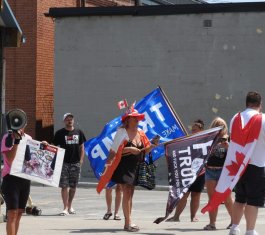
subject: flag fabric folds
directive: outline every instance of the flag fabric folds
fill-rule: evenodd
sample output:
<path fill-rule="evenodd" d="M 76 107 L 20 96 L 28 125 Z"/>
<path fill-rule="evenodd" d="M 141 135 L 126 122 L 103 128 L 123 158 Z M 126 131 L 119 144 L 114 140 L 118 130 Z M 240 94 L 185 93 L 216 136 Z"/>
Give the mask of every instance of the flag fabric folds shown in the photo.
<path fill-rule="evenodd" d="M 253 151 L 257 142 L 260 133 L 262 122 L 262 115 L 258 114 L 252 117 L 244 128 L 242 126 L 241 117 L 239 112 L 233 122 L 231 129 L 231 139 L 223 169 L 219 180 L 214 193 L 212 197 L 209 201 L 207 205 L 202 209 L 202 213 L 216 209 L 230 194 L 240 178 L 244 173 L 249 162 Z"/>
<path fill-rule="evenodd" d="M 185 129 L 171 107 L 164 93 L 160 87 L 154 90 L 138 102 L 135 106 L 139 113 L 145 113 L 145 119 L 139 122 L 139 126 L 145 133 L 150 140 L 157 135 L 161 136 L 159 143 L 169 141 L 187 134 L 186 133 Z M 90 162 L 91 167 L 95 174 L 96 178 L 100 178 L 105 168 L 105 164 L 111 147 L 113 143 L 113 139 L 115 135 L 117 130 L 121 125 L 121 117 L 119 116 L 106 124 L 103 130 L 100 135 L 85 142 L 85 151 L 87 155 Z M 153 158 L 155 160 L 164 155 L 164 150 L 163 146 L 155 148 L 152 152 Z"/>
<path fill-rule="evenodd" d="M 166 153 L 166 157 L 168 165 L 169 194 L 166 208 L 166 212 L 164 217 L 157 218 L 154 222 L 158 224 L 166 219 L 175 208 L 179 201 L 188 190 L 191 185 L 196 179 L 203 169 L 205 163 L 211 151 L 213 144 L 215 141 L 216 137 L 221 129 L 221 127 L 218 127 L 203 131 L 196 134 L 181 138 L 171 142 L 165 145 Z"/>

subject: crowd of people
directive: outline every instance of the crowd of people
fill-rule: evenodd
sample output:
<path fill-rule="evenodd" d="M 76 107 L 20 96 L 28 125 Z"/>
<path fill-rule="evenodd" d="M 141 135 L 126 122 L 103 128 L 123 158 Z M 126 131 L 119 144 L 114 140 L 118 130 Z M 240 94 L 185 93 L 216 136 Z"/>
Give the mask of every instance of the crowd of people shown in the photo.
<path fill-rule="evenodd" d="M 235 198 L 234 201 L 230 193 L 224 201 L 225 206 L 230 217 L 231 221 L 227 227 L 229 235 L 240 235 L 239 224 L 244 213 L 246 222 L 246 231 L 245 235 L 259 235 L 255 230 L 256 221 L 258 214 L 258 208 L 264 206 L 265 186 L 265 115 L 260 113 L 262 104 L 260 94 L 256 92 L 249 92 L 246 97 L 246 110 L 234 116 L 230 124 L 230 130 L 223 118 L 217 117 L 212 121 L 210 128 L 222 126 L 222 130 L 219 133 L 218 140 L 212 151 L 204 168 L 198 176 L 196 180 L 178 203 L 174 216 L 166 220 L 169 222 L 175 222 L 180 221 L 180 216 L 186 206 L 188 197 L 191 196 L 190 205 L 190 218 L 191 222 L 198 222 L 196 214 L 200 204 L 200 196 L 205 185 L 209 199 L 211 198 L 213 194 L 223 169 L 229 146 L 229 136 L 239 133 L 241 139 L 247 138 L 253 130 L 252 119 L 259 114 L 261 125 L 253 152 L 245 172 L 235 187 Z M 144 120 L 144 114 L 139 113 L 133 106 L 122 117 L 122 125 L 119 130 L 123 131 L 126 135 L 125 142 L 121 151 L 121 158 L 111 178 L 111 180 L 117 183 L 115 191 L 116 194 L 115 199 L 114 220 L 122 220 L 118 213 L 121 202 L 124 216 L 124 231 L 129 232 L 136 232 L 140 230 L 138 226 L 132 222 L 132 213 L 134 189 L 137 184 L 138 167 L 139 163 L 144 160 L 145 155 L 155 148 L 158 143 L 149 141 L 146 135 L 138 126 L 139 121 Z M 79 178 L 84 157 L 84 143 L 86 140 L 84 133 L 80 130 L 74 127 L 74 116 L 70 113 L 66 113 L 63 118 L 64 128 L 57 131 L 52 144 L 66 149 L 62 170 L 60 182 L 63 209 L 60 215 L 64 216 L 77 213 L 73 207 L 73 201 L 78 183 Z M 24 211 L 30 190 L 30 181 L 9 174 L 12 163 L 16 155 L 17 149 L 20 142 L 31 137 L 26 134 L 23 128 L 12 133 L 13 140 L 12 145 L 7 146 L 6 141 L 8 134 L 4 135 L 2 139 L 1 149 L 4 159 L 4 167 L 2 173 L 3 178 L 2 189 L 7 208 L 7 214 L 8 218 L 6 227 L 7 235 L 17 235 L 21 216 Z M 111 206 L 112 202 L 112 188 L 106 188 L 106 196 L 107 212 L 102 219 L 107 220 L 113 215 Z M 216 222 L 218 211 L 217 209 L 209 212 L 209 223 L 202 229 L 207 230 L 216 230 Z M 199 119 L 194 121 L 191 132 L 196 133 L 204 130 L 205 126 L 203 121 Z M 235 125 L 235 116 L 240 115 L 240 125 Z M 44 146 L 49 144 L 45 141 L 43 141 Z"/>

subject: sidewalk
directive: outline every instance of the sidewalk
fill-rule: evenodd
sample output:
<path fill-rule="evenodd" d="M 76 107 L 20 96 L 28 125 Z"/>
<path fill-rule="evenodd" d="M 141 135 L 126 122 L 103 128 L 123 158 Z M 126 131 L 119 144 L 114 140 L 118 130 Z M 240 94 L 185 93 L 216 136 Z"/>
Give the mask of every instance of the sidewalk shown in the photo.
<path fill-rule="evenodd" d="M 74 203 L 74 207 L 77 212 L 77 215 L 61 216 L 58 215 L 62 208 L 62 204 L 60 196 L 60 189 L 51 187 L 33 185 L 31 188 L 31 194 L 34 204 L 38 206 L 42 209 L 42 215 L 37 217 L 26 215 L 22 216 L 19 235 L 56 235 L 79 234 L 94 234 L 98 235 L 111 234 L 129 234 L 123 231 L 123 221 L 115 221 L 112 216 L 108 221 L 103 220 L 102 218 L 106 211 L 104 192 L 99 195 L 95 191 L 95 183 L 84 185 L 81 184 L 77 191 Z M 142 230 L 133 234 L 152 235 L 172 235 L 176 234 L 195 235 L 212 235 L 213 231 L 205 231 L 201 229 L 208 223 L 208 214 L 204 215 L 199 212 L 198 217 L 200 221 L 191 223 L 189 217 L 189 208 L 188 204 L 181 218 L 181 222 L 163 222 L 159 225 L 152 223 L 156 218 L 164 215 L 168 194 L 165 190 L 161 191 L 157 190 L 153 191 L 140 190 L 136 190 L 134 195 L 133 216 L 133 222 L 137 224 Z M 221 205 L 219 210 L 217 226 L 218 231 L 214 231 L 214 235 L 228 235 L 228 230 L 224 229 L 231 222 L 223 205 Z M 262 207 L 260 211 L 257 223 L 257 230 L 260 235 L 265 235 L 265 211 Z M 202 193 L 201 207 L 207 203 L 207 195 Z M 5 234 L 5 223 L 0 223 L 0 235 Z M 244 218 L 240 227 L 243 235 L 245 231 L 245 221 Z M 119 211 L 122 218 L 122 210 Z M 3 207 L 1 211 L 6 211 Z"/>

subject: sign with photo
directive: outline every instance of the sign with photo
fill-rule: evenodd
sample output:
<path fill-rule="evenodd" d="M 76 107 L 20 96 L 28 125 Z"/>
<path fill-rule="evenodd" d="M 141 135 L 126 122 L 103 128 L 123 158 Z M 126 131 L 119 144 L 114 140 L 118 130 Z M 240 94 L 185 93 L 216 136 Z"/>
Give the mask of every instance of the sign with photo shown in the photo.
<path fill-rule="evenodd" d="M 32 139 L 23 139 L 18 146 L 17 153 L 12 165 L 10 174 L 47 185 L 51 186 L 58 187 L 61 174 L 62 167 L 64 156 L 65 150 L 61 148 L 55 146 L 49 145 L 44 145 L 40 142 Z"/>

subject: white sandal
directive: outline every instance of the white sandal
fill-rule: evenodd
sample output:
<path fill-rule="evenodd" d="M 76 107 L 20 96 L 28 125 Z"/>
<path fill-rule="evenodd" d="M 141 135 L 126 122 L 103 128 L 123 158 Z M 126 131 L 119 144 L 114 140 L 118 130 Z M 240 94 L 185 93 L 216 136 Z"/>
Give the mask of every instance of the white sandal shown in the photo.
<path fill-rule="evenodd" d="M 71 207 L 68 211 L 69 214 L 76 214 L 76 211 L 72 208 Z"/>
<path fill-rule="evenodd" d="M 64 210 L 58 215 L 63 216 L 69 215 L 68 211 L 66 210 Z"/>

